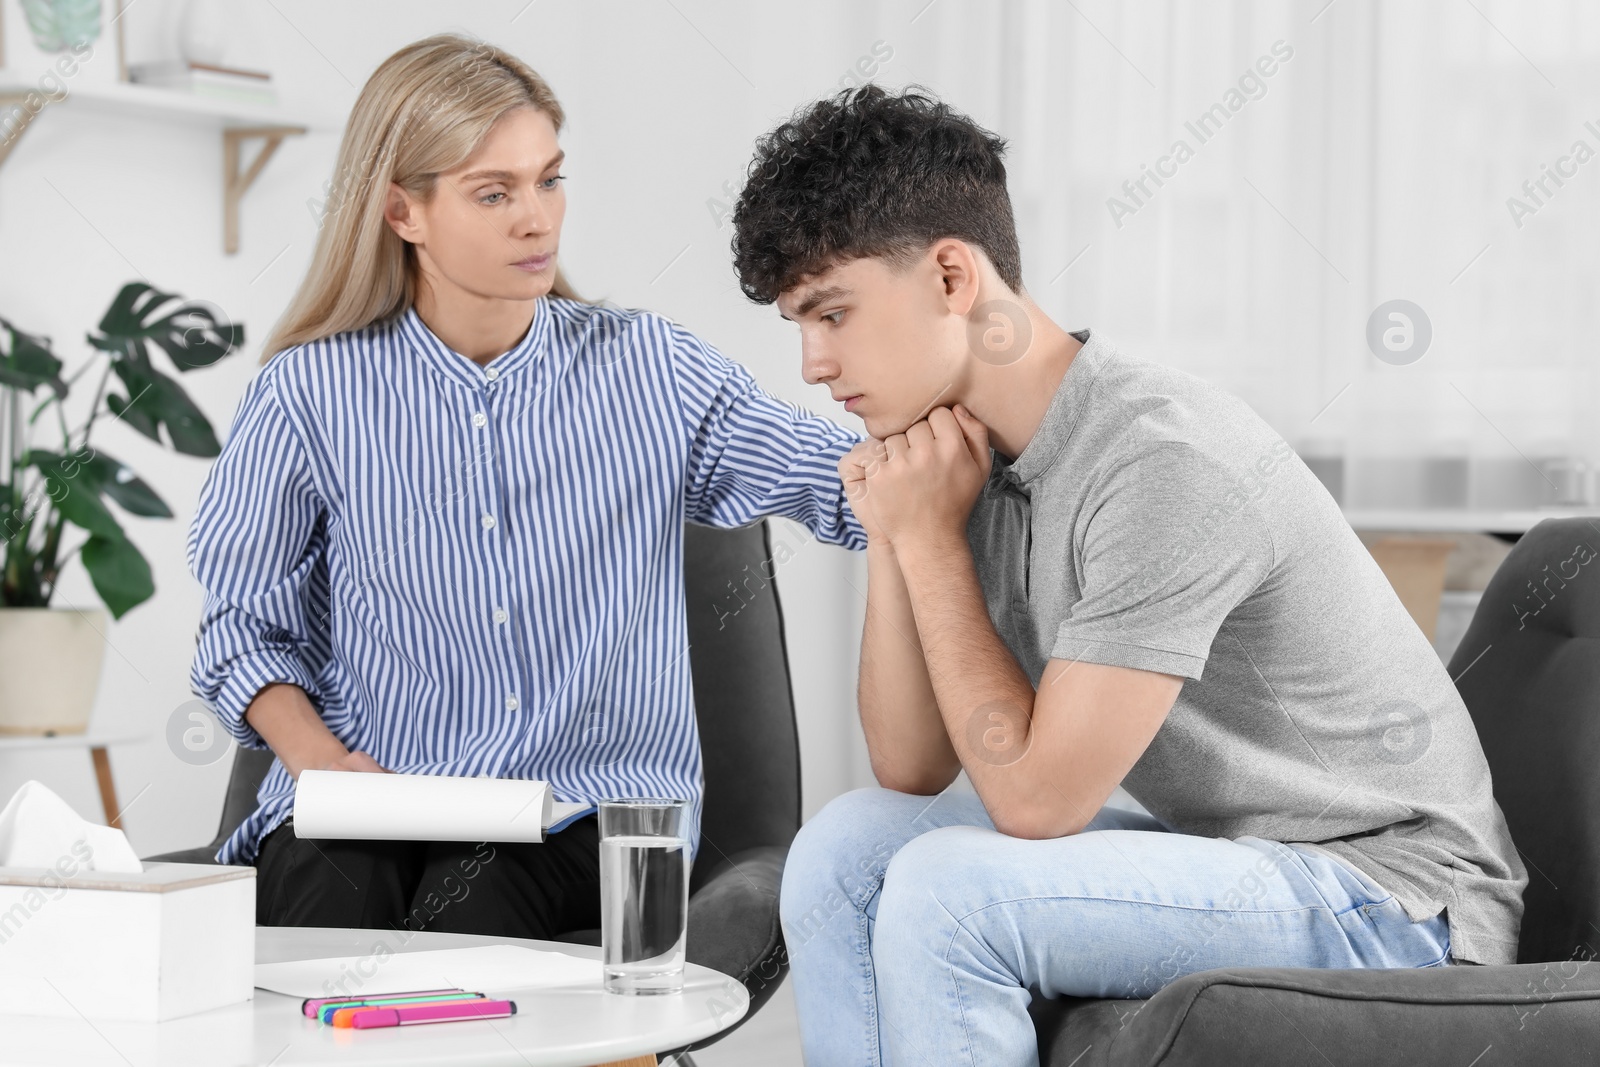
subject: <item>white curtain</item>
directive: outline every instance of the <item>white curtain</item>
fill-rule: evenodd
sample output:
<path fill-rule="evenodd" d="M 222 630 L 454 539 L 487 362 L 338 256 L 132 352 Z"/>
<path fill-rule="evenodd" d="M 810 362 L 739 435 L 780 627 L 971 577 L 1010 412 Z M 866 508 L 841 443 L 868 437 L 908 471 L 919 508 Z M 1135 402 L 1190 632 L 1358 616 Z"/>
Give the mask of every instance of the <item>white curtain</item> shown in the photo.
<path fill-rule="evenodd" d="M 1600 190 L 1600 153 L 1600 5 L 1571 0 L 1536 3 L 1480 0 L 1189 3 L 1040 0 L 994 3 L 912 0 L 879 5 L 872 30 L 897 49 L 879 82 L 920 81 L 1011 141 L 1009 171 L 1029 291 L 1064 326 L 1094 326 L 1139 353 L 1202 375 L 1241 396 L 1306 455 L 1345 455 L 1357 506 L 1539 503 L 1548 460 L 1600 457 L 1595 332 Z M 1370 313 L 1392 298 L 1416 303 L 1431 322 L 1432 340 L 1423 357 L 1405 366 L 1380 362 L 1365 340 Z M 1452 499 L 1448 488 L 1381 482 L 1373 460 L 1471 462 L 1474 480 Z"/>

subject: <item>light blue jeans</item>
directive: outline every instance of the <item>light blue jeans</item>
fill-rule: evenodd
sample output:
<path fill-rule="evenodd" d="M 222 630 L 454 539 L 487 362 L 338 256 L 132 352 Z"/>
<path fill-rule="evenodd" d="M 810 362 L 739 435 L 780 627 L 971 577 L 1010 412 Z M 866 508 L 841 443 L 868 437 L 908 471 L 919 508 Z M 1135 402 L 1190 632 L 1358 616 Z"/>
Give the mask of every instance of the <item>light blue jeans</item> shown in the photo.
<path fill-rule="evenodd" d="M 999 834 L 975 794 L 953 788 L 933 798 L 868 787 L 837 797 L 805 824 L 792 845 L 783 874 L 780 913 L 791 965 L 805 1061 L 814 1067 L 990 1065 L 1037 1065 L 1036 1037 L 1027 1008 L 1033 995 L 1146 999 L 1178 976 L 1217 967 L 1415 968 L 1450 964 L 1446 914 L 1412 924 L 1393 895 L 1348 865 L 1314 850 L 1253 837 L 1213 838 L 1175 833 L 1151 816 L 1105 806 L 1080 834 L 1043 841 Z"/>

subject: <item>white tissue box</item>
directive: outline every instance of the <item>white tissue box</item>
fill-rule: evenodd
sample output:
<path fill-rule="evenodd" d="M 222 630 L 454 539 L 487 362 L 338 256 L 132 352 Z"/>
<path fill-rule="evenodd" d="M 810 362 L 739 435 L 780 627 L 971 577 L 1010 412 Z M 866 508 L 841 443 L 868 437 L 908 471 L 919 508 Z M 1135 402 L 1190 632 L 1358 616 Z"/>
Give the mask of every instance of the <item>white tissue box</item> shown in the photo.
<path fill-rule="evenodd" d="M 256 869 L 251 866 L 150 862 L 139 872 L 79 871 L 64 878 L 51 868 L 0 867 L 0 1002 L 7 1013 L 155 1022 L 176 1018 L 253 998 Z"/>

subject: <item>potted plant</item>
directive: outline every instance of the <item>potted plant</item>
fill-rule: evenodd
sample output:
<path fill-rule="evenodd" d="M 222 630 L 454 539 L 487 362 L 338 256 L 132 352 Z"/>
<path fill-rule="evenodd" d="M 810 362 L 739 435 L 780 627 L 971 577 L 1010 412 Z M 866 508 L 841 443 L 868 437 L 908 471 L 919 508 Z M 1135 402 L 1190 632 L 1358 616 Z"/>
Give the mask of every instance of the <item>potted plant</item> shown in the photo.
<path fill-rule="evenodd" d="M 149 564 L 123 531 L 109 503 L 130 515 L 169 518 L 174 514 L 146 482 L 90 440 L 97 425 L 119 422 L 184 454 L 214 458 L 221 450 L 211 425 L 174 377 L 156 367 L 153 354 L 161 350 L 180 373 L 211 365 L 238 349 L 243 340 L 243 326 L 226 323 L 204 302 L 169 303 L 180 298 L 139 282 L 124 285 L 94 331 L 85 335 L 92 353 L 67 377 L 46 336 L 27 333 L 0 316 L 0 522 L 5 540 L 3 580 L 0 584 L 0 734 L 73 733 L 85 730 L 100 675 L 107 611 L 117 620 L 155 593 Z M 105 608 L 51 607 L 60 572 L 75 556 L 81 562 Z M 69 426 L 65 402 L 74 383 L 98 367 L 94 396 L 81 426 Z M 47 448 L 34 445 L 35 428 L 53 427 L 60 444 Z"/>

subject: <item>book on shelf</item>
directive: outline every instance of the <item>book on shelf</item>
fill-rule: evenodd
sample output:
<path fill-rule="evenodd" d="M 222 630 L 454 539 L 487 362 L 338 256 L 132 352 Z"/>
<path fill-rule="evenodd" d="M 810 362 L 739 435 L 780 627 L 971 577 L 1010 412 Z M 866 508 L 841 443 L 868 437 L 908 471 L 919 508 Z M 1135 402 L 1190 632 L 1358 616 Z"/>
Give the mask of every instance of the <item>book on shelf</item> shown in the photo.
<path fill-rule="evenodd" d="M 188 93 L 209 98 L 264 104 L 277 103 L 276 92 L 269 73 L 181 60 L 165 60 L 129 65 L 129 80 L 134 84 Z"/>

